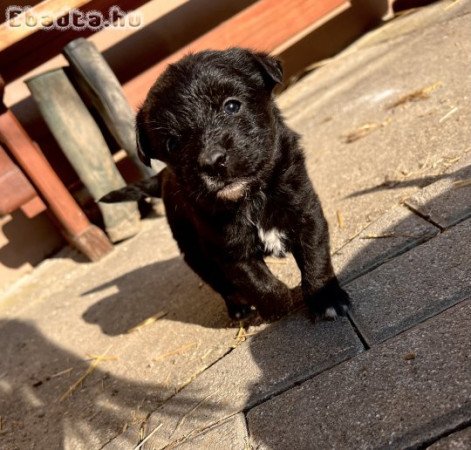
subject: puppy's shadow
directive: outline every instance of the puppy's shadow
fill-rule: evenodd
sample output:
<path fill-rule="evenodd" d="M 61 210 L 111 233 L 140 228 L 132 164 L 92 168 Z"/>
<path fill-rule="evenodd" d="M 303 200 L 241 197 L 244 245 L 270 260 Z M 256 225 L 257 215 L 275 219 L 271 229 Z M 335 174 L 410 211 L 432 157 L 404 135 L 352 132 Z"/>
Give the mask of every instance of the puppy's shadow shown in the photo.
<path fill-rule="evenodd" d="M 221 328 L 234 325 L 228 317 L 224 302 L 221 297 L 205 284 L 191 271 L 182 258 L 178 257 L 139 268 L 85 292 L 81 296 L 97 296 L 101 298 L 84 312 L 83 318 L 86 322 L 98 324 L 104 333 L 110 335 L 117 335 L 124 334 L 150 317 L 161 312 L 166 314 L 165 318 L 177 321 L 197 324 L 204 327 L 215 328 Z"/>

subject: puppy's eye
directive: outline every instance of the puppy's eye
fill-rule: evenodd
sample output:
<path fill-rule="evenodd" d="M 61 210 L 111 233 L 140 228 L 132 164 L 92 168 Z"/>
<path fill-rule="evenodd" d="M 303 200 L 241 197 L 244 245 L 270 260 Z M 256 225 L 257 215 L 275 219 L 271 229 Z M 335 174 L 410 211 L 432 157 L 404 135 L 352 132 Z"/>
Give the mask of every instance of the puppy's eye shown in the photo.
<path fill-rule="evenodd" d="M 231 100 L 227 100 L 224 104 L 224 112 L 229 115 L 233 115 L 239 112 L 241 106 L 241 102 L 237 100 L 233 99 L 229 99 Z"/>
<path fill-rule="evenodd" d="M 166 143 L 167 151 L 170 153 L 176 150 L 178 146 L 178 138 L 174 136 L 170 136 L 167 140 Z"/>

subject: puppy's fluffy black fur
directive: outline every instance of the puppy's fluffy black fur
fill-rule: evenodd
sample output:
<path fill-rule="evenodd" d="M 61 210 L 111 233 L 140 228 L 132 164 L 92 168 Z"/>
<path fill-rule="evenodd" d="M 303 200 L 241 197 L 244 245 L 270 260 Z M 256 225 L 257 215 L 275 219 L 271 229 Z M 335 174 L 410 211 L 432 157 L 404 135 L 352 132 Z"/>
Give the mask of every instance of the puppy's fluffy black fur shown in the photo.
<path fill-rule="evenodd" d="M 136 118 L 139 153 L 146 165 L 154 158 L 165 162 L 168 166 L 157 176 L 109 194 L 102 200 L 108 202 L 138 199 L 144 196 L 162 197 L 170 227 L 188 265 L 223 297 L 232 318 L 243 318 L 254 305 L 263 318 L 272 319 L 287 312 L 292 304 L 290 290 L 271 273 L 263 259 L 268 254 L 280 255 L 292 251 L 302 274 L 302 289 L 304 300 L 314 314 L 330 318 L 345 314 L 349 305 L 348 295 L 340 287 L 333 271 L 330 258 L 328 229 L 319 200 L 308 177 L 298 135 L 287 127 L 273 99 L 272 90 L 282 79 L 282 68 L 279 61 L 265 54 L 237 48 L 224 51 L 206 51 L 190 55 L 169 66 L 151 89 Z"/>

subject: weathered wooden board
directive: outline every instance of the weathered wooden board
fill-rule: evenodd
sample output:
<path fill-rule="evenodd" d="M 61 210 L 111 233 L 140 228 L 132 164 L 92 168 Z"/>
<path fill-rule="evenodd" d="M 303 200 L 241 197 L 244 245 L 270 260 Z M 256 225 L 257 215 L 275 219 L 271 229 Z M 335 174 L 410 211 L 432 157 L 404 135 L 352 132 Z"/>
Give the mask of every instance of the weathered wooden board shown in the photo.
<path fill-rule="evenodd" d="M 141 104 L 150 88 L 156 79 L 169 64 L 176 61 L 186 54 L 205 49 L 223 49 L 234 46 L 242 46 L 272 53 L 276 53 L 282 50 L 288 42 L 292 42 L 298 36 L 302 36 L 337 13 L 349 7 L 350 2 L 345 0 L 327 0 L 323 1 L 303 0 L 260 0 L 254 4 L 213 29 L 191 43 L 145 71 L 133 79 L 124 86 L 125 93 L 131 104 L 135 107 Z"/>

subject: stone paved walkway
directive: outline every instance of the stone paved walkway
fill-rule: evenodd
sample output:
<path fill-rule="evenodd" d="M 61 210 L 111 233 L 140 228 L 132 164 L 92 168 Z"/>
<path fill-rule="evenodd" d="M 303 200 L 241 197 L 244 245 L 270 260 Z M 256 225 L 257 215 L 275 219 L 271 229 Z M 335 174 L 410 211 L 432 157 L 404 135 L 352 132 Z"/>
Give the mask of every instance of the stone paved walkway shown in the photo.
<path fill-rule="evenodd" d="M 303 309 L 272 324 L 229 322 L 223 302 L 184 265 L 163 217 L 145 221 L 140 235 L 122 244 L 104 260 L 90 265 L 69 249 L 44 264 L 0 296 L 0 449 L 132 449 L 136 448 L 233 449 L 321 449 L 406 448 L 471 449 L 471 101 L 471 37 L 471 1 L 445 1 L 394 21 L 365 36 L 342 54 L 283 93 L 279 102 L 291 125 L 304 135 L 308 168 L 323 201 L 331 229 L 336 271 L 354 301 L 351 316 L 332 322 L 314 323 Z M 275 274 L 293 287 L 300 279 L 292 259 L 268 261 Z"/>

